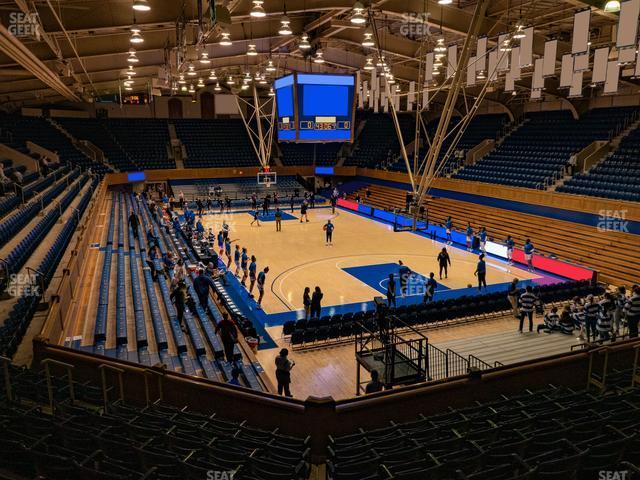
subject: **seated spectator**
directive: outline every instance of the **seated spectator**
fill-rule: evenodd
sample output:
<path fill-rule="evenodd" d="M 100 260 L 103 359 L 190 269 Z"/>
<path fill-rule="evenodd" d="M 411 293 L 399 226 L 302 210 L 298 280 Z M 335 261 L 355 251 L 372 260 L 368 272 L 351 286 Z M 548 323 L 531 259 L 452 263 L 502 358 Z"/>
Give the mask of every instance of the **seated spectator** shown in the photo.
<path fill-rule="evenodd" d="M 240 370 L 239 368 L 235 367 L 234 367 L 231 372 L 231 377 L 232 377 L 227 383 L 230 385 L 242 386 L 239 380 Z"/>
<path fill-rule="evenodd" d="M 379 372 L 375 369 L 371 371 L 371 381 L 366 385 L 365 389 L 365 393 L 368 394 L 374 393 L 382 391 L 384 385 L 379 380 Z"/>
<path fill-rule="evenodd" d="M 571 311 L 569 305 L 565 305 L 560 316 L 559 323 L 560 332 L 564 334 L 569 335 L 573 334 L 574 330 L 574 321 L 571 317 Z"/>
<path fill-rule="evenodd" d="M 551 311 L 545 314 L 543 319 L 544 323 L 537 326 L 537 333 L 539 334 L 542 329 L 547 333 L 551 333 L 556 330 L 560 329 L 559 323 L 560 319 L 557 307 L 552 307 Z"/>

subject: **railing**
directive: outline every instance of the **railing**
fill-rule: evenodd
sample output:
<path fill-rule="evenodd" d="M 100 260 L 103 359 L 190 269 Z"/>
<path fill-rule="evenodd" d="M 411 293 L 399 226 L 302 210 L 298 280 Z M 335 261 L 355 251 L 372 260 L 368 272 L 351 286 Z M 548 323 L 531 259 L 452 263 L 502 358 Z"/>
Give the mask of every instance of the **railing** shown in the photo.
<path fill-rule="evenodd" d="M 106 414 L 108 412 L 109 400 L 108 395 L 110 388 L 107 387 L 107 371 L 111 371 L 117 374 L 118 378 L 119 394 L 118 400 L 124 401 L 124 386 L 122 377 L 125 371 L 122 369 L 106 364 L 102 364 L 97 367 L 101 374 L 102 390 L 103 390 L 104 410 Z M 146 375 L 145 378 L 146 381 Z M 148 394 L 147 397 L 148 400 Z"/>
<path fill-rule="evenodd" d="M 493 366 L 473 355 L 469 355 L 468 358 L 468 364 L 469 368 L 473 368 L 471 367 L 477 368 L 481 370 L 486 370 L 494 368 L 494 366 Z"/>
<path fill-rule="evenodd" d="M 72 372 L 75 367 L 70 364 L 47 358 L 40 363 L 44 366 L 46 379 L 49 402 L 49 406 L 52 412 L 54 411 L 54 391 L 52 378 L 50 365 L 58 366 L 63 368 L 67 371 L 69 391 L 69 395 L 72 403 L 75 402 L 75 398 L 73 376 Z"/>
<path fill-rule="evenodd" d="M 443 379 L 449 377 L 448 368 L 447 353 L 429 343 L 427 345 L 427 354 L 428 364 L 427 379 L 430 381 Z"/>
<path fill-rule="evenodd" d="M 450 349 L 446 349 L 447 361 L 447 376 L 452 376 L 467 375 L 469 368 L 469 361 L 465 358 Z"/>

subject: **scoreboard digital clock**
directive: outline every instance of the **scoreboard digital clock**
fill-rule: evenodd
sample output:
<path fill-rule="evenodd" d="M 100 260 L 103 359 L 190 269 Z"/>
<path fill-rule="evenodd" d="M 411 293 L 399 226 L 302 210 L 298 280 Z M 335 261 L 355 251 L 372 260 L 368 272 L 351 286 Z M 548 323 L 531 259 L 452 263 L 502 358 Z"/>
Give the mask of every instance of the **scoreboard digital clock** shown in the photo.
<path fill-rule="evenodd" d="M 313 142 L 349 142 L 353 140 L 353 129 L 355 110 L 355 79 L 353 75 L 339 75 L 295 73 L 275 80 L 276 102 L 278 121 L 278 141 Z"/>

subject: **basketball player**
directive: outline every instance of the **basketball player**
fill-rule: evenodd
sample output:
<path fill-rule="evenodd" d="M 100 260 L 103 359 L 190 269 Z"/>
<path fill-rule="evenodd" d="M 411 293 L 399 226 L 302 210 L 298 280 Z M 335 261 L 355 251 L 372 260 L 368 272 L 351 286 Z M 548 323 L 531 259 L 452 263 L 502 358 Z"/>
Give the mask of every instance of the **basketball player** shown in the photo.
<path fill-rule="evenodd" d="M 257 223 L 258 228 L 260 226 L 259 215 L 259 209 L 256 207 L 253 211 L 253 219 L 250 224 L 252 227 L 254 223 Z"/>
<path fill-rule="evenodd" d="M 532 263 L 533 254 L 535 250 L 534 246 L 533 245 L 530 240 L 531 239 L 526 239 L 523 249 L 525 255 L 525 259 L 527 263 L 528 269 L 529 272 L 533 272 L 534 270 Z"/>
<path fill-rule="evenodd" d="M 430 272 L 429 277 L 425 283 L 425 291 L 423 299 L 423 303 L 427 303 L 432 302 L 435 291 L 437 287 L 437 283 L 434 278 L 435 274 L 432 272 Z"/>
<path fill-rule="evenodd" d="M 241 280 L 241 284 L 246 287 L 246 280 L 248 276 L 248 268 L 247 270 L 248 262 L 248 256 L 246 247 L 242 247 L 241 262 L 241 269 L 243 273 L 242 279 Z"/>
<path fill-rule="evenodd" d="M 509 265 L 513 265 L 513 250 L 515 243 L 511 235 L 509 235 L 505 241 L 505 245 L 507 248 L 507 257 L 508 263 Z"/>
<path fill-rule="evenodd" d="M 282 219 L 282 213 L 279 208 L 276 208 L 274 216 L 275 216 L 276 231 L 279 232 L 281 231 Z"/>
<path fill-rule="evenodd" d="M 452 238 L 451 233 L 453 225 L 452 218 L 450 215 L 445 222 L 446 236 L 447 244 L 450 245 L 452 244 Z"/>
<path fill-rule="evenodd" d="M 401 296 L 404 297 L 407 293 L 407 285 L 409 278 L 411 274 L 411 270 L 406 266 L 404 264 L 402 260 L 399 260 L 399 269 L 400 291 Z"/>
<path fill-rule="evenodd" d="M 306 201 L 306 200 L 301 204 L 300 213 L 300 223 L 303 223 L 303 217 L 305 218 L 306 222 L 309 222 L 307 211 L 308 209 L 308 205 Z"/>
<path fill-rule="evenodd" d="M 221 229 L 218 233 L 217 238 L 217 243 L 219 252 L 219 256 L 222 256 L 224 249 L 224 235 L 222 230 Z"/>
<path fill-rule="evenodd" d="M 257 303 L 258 305 L 258 309 L 261 309 L 261 302 L 263 298 L 264 294 L 264 286 L 266 279 L 266 275 L 269 271 L 269 267 L 266 267 L 258 274 L 257 279 L 257 288 L 259 292 L 259 295 Z"/>
<path fill-rule="evenodd" d="M 251 297 L 252 295 L 252 291 L 255 285 L 256 279 L 256 270 L 257 272 L 256 258 L 253 254 L 251 257 L 251 262 L 249 265 L 249 278 L 250 282 L 249 293 Z"/>
<path fill-rule="evenodd" d="M 484 253 L 486 253 L 486 245 L 487 235 L 486 228 L 482 227 L 479 234 L 480 240 L 480 250 Z"/>
<path fill-rule="evenodd" d="M 450 257 L 445 247 L 443 247 L 441 251 L 438 255 L 437 259 L 439 266 L 439 277 L 441 281 L 443 270 L 446 278 L 448 278 L 448 266 L 451 266 L 451 262 Z"/>
<path fill-rule="evenodd" d="M 484 259 L 485 256 L 483 252 L 479 257 L 479 261 L 478 261 L 476 270 L 474 274 L 478 279 L 478 290 L 481 291 L 483 284 L 486 290 L 487 287 L 486 278 L 486 263 Z"/>
<path fill-rule="evenodd" d="M 468 223 L 468 225 L 466 229 L 466 238 L 467 250 L 470 251 L 472 250 L 473 230 L 470 223 Z"/>
<path fill-rule="evenodd" d="M 332 246 L 332 234 L 334 229 L 334 225 L 332 224 L 331 220 L 328 220 L 326 224 L 324 225 L 323 229 L 325 230 L 326 236 L 326 244 L 324 245 Z"/>
<path fill-rule="evenodd" d="M 227 257 L 227 269 L 229 269 L 232 260 L 231 251 L 231 241 L 228 237 L 224 240 L 224 244 L 225 254 Z"/>
<path fill-rule="evenodd" d="M 234 254 L 234 264 L 236 268 L 234 273 L 237 278 L 239 276 L 240 268 L 240 261 L 241 253 L 240 246 L 236 244 Z"/>

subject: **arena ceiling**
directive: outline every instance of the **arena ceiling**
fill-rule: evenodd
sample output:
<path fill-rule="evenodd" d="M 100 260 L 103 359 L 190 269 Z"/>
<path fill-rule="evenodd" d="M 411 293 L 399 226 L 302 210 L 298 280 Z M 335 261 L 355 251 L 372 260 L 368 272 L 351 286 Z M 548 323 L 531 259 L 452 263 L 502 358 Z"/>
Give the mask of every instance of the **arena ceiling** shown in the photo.
<path fill-rule="evenodd" d="M 250 16 L 252 0 L 226 0 L 218 6 L 218 24 L 210 22 L 208 0 L 202 0 L 202 23 L 197 0 L 148 0 L 150 11 L 137 11 L 132 8 L 133 0 L 0 0 L 0 104 L 26 105 L 58 102 L 62 100 L 90 100 L 120 91 L 127 70 L 132 26 L 138 26 L 145 42 L 135 45 L 137 59 L 134 89 L 148 89 L 152 84 L 162 90 L 192 62 L 197 73 L 192 80 L 202 77 L 206 82 L 212 68 L 222 80 L 224 74 L 240 75 L 260 71 L 272 78 L 288 71 L 354 72 L 362 69 L 367 57 L 378 51 L 361 45 L 366 26 L 350 23 L 355 0 L 265 0 L 263 5 L 266 15 L 260 19 Z M 450 5 L 440 5 L 437 0 L 373 0 L 363 2 L 369 28 L 374 28 L 377 43 L 394 75 L 401 85 L 418 78 L 421 54 L 432 50 L 436 39 L 442 36 L 447 44 L 463 42 L 470 25 L 476 0 L 454 0 Z M 617 14 L 604 12 L 604 0 L 491 0 L 480 27 L 480 35 L 487 35 L 493 43 L 499 34 L 513 30 L 517 22 L 535 27 L 534 55 L 542 56 L 546 39 L 559 38 L 558 59 L 569 50 L 574 12 L 588 7 L 592 8 L 591 39 L 593 46 L 611 43 L 612 33 L 618 20 Z M 38 37 L 23 26 L 16 37 L 16 21 L 25 18 L 38 21 Z M 525 71 L 517 86 L 523 99 L 528 97 L 531 73 Z M 285 8 L 293 35 L 278 34 Z M 515 101 L 517 97 L 507 97 L 497 88 L 489 97 L 502 103 Z M 309 35 L 310 50 L 299 49 L 301 33 Z M 220 46 L 222 31 L 230 33 L 232 46 Z M 276 72 L 263 72 L 269 59 L 278 67 Z M 319 48 L 326 62 L 314 63 L 312 59 Z M 204 50 L 212 62 L 203 65 L 198 60 Z M 258 55 L 247 56 L 248 44 L 254 44 Z M 548 95 L 558 94 L 553 85 L 545 90 Z M 17 12 L 38 16 L 16 16 Z"/>

